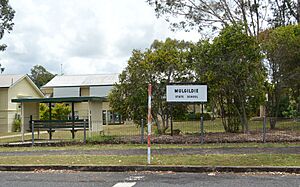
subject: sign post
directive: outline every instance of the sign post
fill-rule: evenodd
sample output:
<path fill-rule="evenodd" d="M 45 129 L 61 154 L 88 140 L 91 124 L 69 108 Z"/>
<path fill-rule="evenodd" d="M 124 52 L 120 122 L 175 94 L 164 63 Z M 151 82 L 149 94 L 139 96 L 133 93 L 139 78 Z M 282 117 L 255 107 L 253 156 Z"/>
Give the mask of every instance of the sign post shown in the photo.
<path fill-rule="evenodd" d="M 176 84 L 172 85 L 167 85 L 166 90 L 167 103 L 201 103 L 201 112 L 202 110 L 200 125 L 200 129 L 201 143 L 205 142 L 204 141 L 203 111 L 203 103 L 207 103 L 207 85 L 197 85 L 191 84 L 189 85 Z M 171 135 L 173 135 L 172 122 L 172 115 L 171 118 Z M 171 108 L 172 110 L 172 105 Z"/>
<path fill-rule="evenodd" d="M 148 132 L 147 143 L 148 143 L 147 156 L 148 164 L 152 163 L 151 162 L 151 143 L 150 139 L 151 133 L 151 125 L 152 121 L 151 110 L 151 102 L 152 90 L 152 86 L 150 83 L 148 86 L 148 126 L 147 124 L 148 128 Z"/>
<path fill-rule="evenodd" d="M 167 102 L 180 103 L 202 103 L 207 102 L 207 85 L 167 85 L 166 90 Z"/>

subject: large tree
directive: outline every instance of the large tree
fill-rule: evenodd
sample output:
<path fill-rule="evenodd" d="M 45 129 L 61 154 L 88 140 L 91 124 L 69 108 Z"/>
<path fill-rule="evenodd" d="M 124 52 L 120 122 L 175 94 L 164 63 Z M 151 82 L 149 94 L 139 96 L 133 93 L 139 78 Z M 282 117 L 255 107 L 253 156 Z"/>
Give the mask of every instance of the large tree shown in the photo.
<path fill-rule="evenodd" d="M 11 6 L 9 4 L 9 0 L 0 0 L 0 40 L 2 39 L 5 33 L 6 32 L 10 33 L 8 32 L 12 31 L 14 23 L 12 21 L 14 17 L 15 13 L 15 12 Z M 7 45 L 5 44 L 1 44 L 0 47 L 0 51 L 4 51 L 6 49 Z"/>
<path fill-rule="evenodd" d="M 207 28 L 218 29 L 231 24 L 243 23 L 246 32 L 250 35 L 258 35 L 262 29 L 262 27 L 266 25 L 267 21 L 277 21 L 284 18 L 286 20 L 292 20 L 289 16 L 293 16 L 295 21 L 299 23 L 300 9 L 300 5 L 299 0 L 272 0 L 268 1 L 260 0 L 146 0 L 150 5 L 154 6 L 157 16 L 165 16 L 167 21 L 170 21 L 172 28 L 177 29 L 179 28 L 188 30 L 192 28 L 195 28 L 201 31 L 207 32 Z M 176 16 L 176 19 L 171 18 Z"/>
<path fill-rule="evenodd" d="M 226 132 L 238 132 L 241 126 L 244 133 L 249 131 L 248 119 L 253 115 L 253 111 L 258 108 L 259 104 L 263 101 L 264 86 L 265 75 L 263 66 L 261 61 L 262 57 L 259 46 L 254 37 L 247 35 L 243 26 L 233 25 L 235 26 L 228 26 L 221 31 L 219 36 L 214 39 L 211 44 L 209 41 L 203 41 L 198 43 L 193 50 L 194 62 L 195 70 L 200 80 L 207 82 L 209 86 L 209 93 L 210 101 L 219 108 L 224 128 Z"/>
<path fill-rule="evenodd" d="M 274 0 L 270 1 L 270 4 L 273 16 L 269 19 L 269 23 L 273 26 L 276 27 L 288 25 L 298 23 L 300 23 L 300 0 Z"/>
<path fill-rule="evenodd" d="M 169 107 L 166 102 L 166 85 L 170 83 L 179 82 L 190 82 L 193 78 L 193 74 L 190 68 L 191 62 L 189 59 L 190 43 L 187 42 L 168 39 L 165 42 L 155 40 L 150 47 L 144 51 L 136 50 L 133 51 L 126 68 L 121 74 L 119 78 L 121 82 L 117 85 L 116 85 L 109 97 L 112 109 L 122 114 L 127 118 L 130 118 L 138 122 L 147 116 L 147 87 L 148 83 L 151 83 L 153 88 L 153 95 L 152 116 L 158 129 L 158 133 L 165 133 L 169 125 Z M 178 105 L 176 108 L 179 109 Z"/>
<path fill-rule="evenodd" d="M 37 86 L 40 87 L 44 85 L 50 81 L 55 75 L 54 75 L 46 70 L 43 66 L 39 65 L 35 65 L 31 70 L 31 72 L 30 77 Z"/>
<path fill-rule="evenodd" d="M 260 37 L 263 49 L 267 57 L 266 64 L 268 68 L 269 72 L 269 76 L 270 84 L 268 92 L 269 92 L 269 111 L 271 128 L 275 128 L 277 117 L 283 115 L 279 113 L 281 112 L 280 107 L 282 99 L 288 94 L 292 95 L 290 99 L 294 100 L 297 104 L 297 110 L 300 114 L 300 57 L 299 53 L 300 49 L 300 25 L 288 25 L 290 26 L 280 27 L 273 29 L 267 30 L 261 34 L 261 37 Z"/>

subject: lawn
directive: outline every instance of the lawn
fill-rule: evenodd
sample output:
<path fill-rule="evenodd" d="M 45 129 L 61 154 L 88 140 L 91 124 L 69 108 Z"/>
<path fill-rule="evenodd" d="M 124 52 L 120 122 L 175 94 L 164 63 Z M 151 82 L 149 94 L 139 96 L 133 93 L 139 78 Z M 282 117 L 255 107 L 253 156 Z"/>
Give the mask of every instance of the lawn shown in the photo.
<path fill-rule="evenodd" d="M 0 147 L 0 152 L 13 152 L 32 151 L 36 151 L 59 150 L 112 150 L 117 149 L 121 150 L 134 149 L 147 149 L 147 144 L 87 144 L 85 145 L 77 145 L 55 146 L 45 146 L 23 147 Z M 175 149 L 196 148 L 265 148 L 288 147 L 295 147 L 300 145 L 294 142 L 295 143 L 289 143 L 267 143 L 263 144 L 253 143 L 228 143 L 206 144 L 152 144 L 150 149 Z"/>
<path fill-rule="evenodd" d="M 183 166 L 187 165 L 194 166 L 300 166 L 300 155 L 296 154 L 292 155 L 292 154 L 287 155 L 277 154 L 269 154 L 231 155 L 233 154 L 217 155 L 210 154 L 206 155 L 156 155 L 152 157 L 151 165 L 179 166 Z M 44 156 L 2 156 L 0 161 L 0 165 L 69 165 L 112 165 L 110 166 L 119 165 L 147 165 L 147 160 L 146 156 L 130 156 L 110 155 L 106 156 L 84 155 L 46 155 Z"/>

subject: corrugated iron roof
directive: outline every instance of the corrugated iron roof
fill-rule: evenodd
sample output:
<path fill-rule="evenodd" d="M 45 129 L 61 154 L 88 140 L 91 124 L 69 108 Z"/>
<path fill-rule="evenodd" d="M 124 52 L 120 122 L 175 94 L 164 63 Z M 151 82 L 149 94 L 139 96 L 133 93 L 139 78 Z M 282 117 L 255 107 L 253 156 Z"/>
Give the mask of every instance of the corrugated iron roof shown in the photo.
<path fill-rule="evenodd" d="M 112 85 L 116 83 L 118 83 L 118 74 L 92 74 L 88 75 L 58 75 L 56 76 L 50 81 L 45 85 L 44 84 L 43 88 L 52 87 L 60 87 L 79 86 L 95 86 L 108 85 Z"/>
<path fill-rule="evenodd" d="M 0 74 L 0 87 L 3 88 L 8 88 L 15 84 L 18 81 L 22 78 L 26 76 L 24 75 L 20 75 L 4 74 Z"/>

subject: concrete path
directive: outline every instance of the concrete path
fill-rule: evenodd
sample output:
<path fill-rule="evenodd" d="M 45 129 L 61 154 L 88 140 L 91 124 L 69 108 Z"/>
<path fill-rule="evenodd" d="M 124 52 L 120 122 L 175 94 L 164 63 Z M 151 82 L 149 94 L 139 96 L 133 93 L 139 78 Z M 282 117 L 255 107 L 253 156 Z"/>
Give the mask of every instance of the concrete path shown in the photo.
<path fill-rule="evenodd" d="M 22 136 L 21 132 L 20 134 L 10 135 L 4 136 L 0 136 L 0 139 L 5 139 L 10 138 L 21 137 Z M 31 136 L 32 134 L 33 133 L 25 133 L 24 136 Z M 44 134 L 48 132 L 44 131 L 42 132 L 40 132 L 40 134 Z M 36 135 L 39 133 L 35 132 L 34 134 Z"/>

